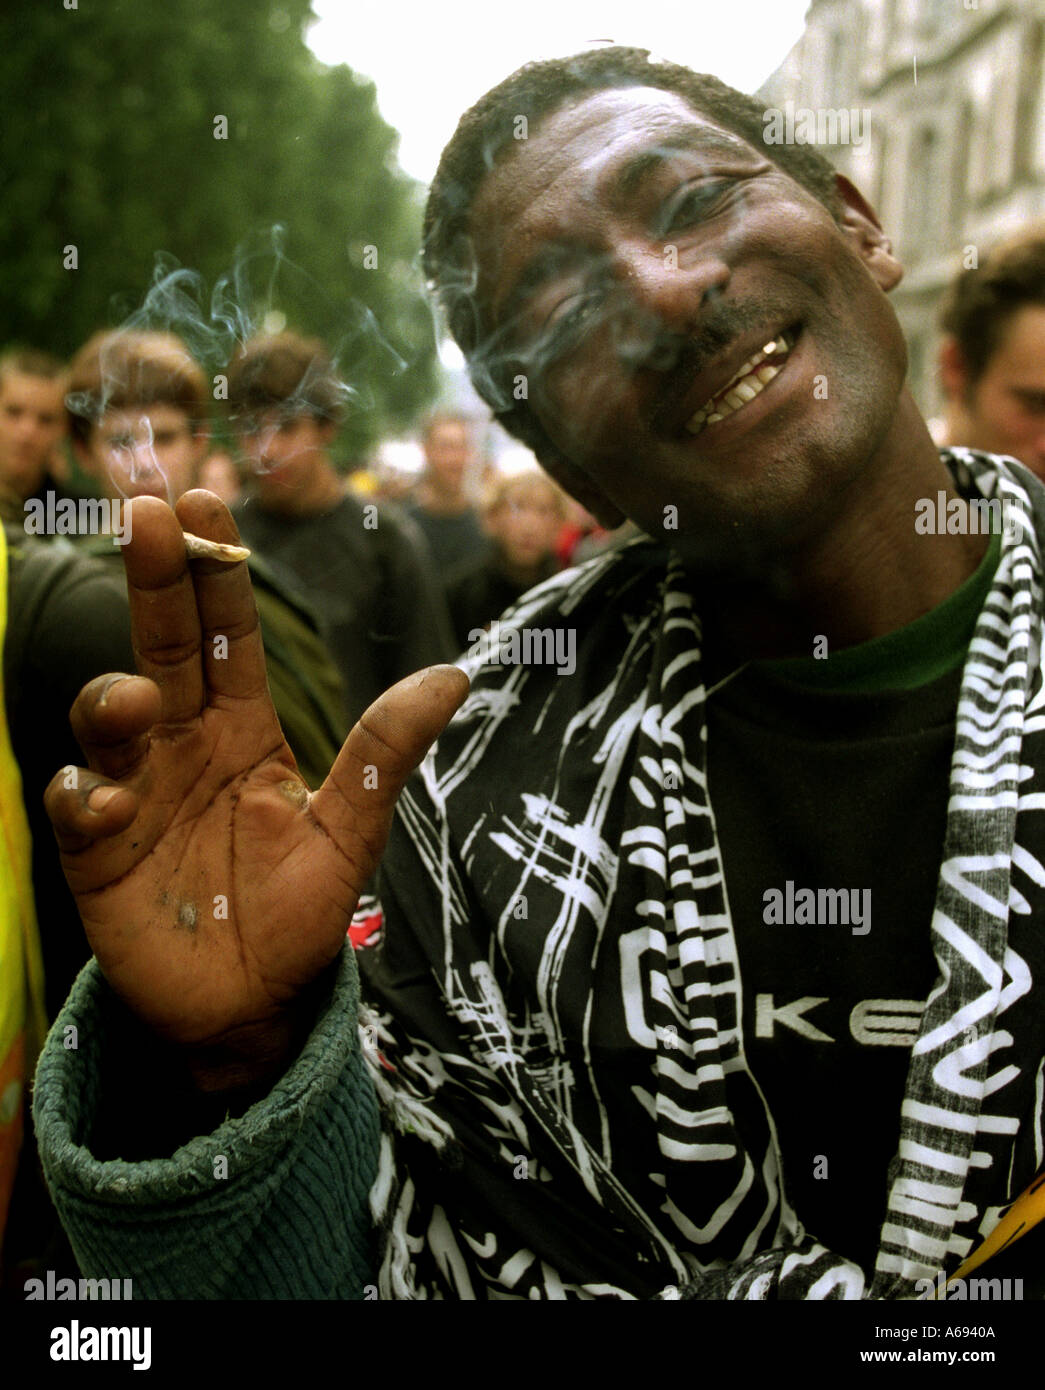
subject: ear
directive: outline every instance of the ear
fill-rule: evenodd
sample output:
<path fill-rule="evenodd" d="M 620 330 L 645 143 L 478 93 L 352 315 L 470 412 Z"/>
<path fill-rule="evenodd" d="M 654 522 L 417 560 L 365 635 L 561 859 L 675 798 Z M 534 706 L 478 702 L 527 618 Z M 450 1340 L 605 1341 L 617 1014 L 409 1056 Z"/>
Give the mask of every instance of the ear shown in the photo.
<path fill-rule="evenodd" d="M 965 360 L 958 341 L 952 336 L 945 336 L 941 343 L 938 357 L 939 377 L 942 389 L 948 399 L 960 401 L 965 399 L 969 383 L 969 375 Z"/>
<path fill-rule="evenodd" d="M 836 191 L 843 205 L 841 224 L 843 232 L 849 237 L 874 279 L 885 293 L 891 290 L 902 280 L 903 267 L 893 254 L 891 241 L 886 237 L 874 210 L 859 191 L 844 175 L 835 173 Z"/>

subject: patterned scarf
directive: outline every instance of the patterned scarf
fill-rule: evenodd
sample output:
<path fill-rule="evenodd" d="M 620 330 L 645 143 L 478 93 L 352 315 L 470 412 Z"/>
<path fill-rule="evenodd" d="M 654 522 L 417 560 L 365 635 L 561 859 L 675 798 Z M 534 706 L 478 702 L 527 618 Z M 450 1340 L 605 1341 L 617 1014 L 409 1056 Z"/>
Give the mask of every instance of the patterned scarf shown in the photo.
<path fill-rule="evenodd" d="M 930 933 L 939 971 L 911 1053 L 896 1154 L 881 1193 L 853 1195 L 884 1206 L 874 1278 L 806 1233 L 786 1196 L 774 1123 L 745 1056 L 737 953 L 707 776 L 701 629 L 690 584 L 676 560 L 652 563 L 642 542 L 549 581 L 524 597 L 481 650 L 466 660 L 473 693 L 401 800 L 381 884 L 386 929 L 379 949 L 359 951 L 368 1008 L 361 1029 L 387 1123 L 372 1209 L 383 1234 L 382 1298 L 568 1298 L 892 1299 L 917 1297 L 919 1281 L 952 1272 L 1042 1166 L 1045 1013 L 1032 997 L 1032 970 L 1045 971 L 1045 710 L 1041 540 L 1045 533 L 1045 490 L 1024 469 L 993 457 L 953 449 L 944 455 L 962 490 L 1004 500 L 1032 521 L 1003 536 L 1001 559 L 967 654 L 957 715 L 945 845 Z M 511 631 L 575 627 L 578 665 L 566 680 L 551 667 L 502 659 Z"/>

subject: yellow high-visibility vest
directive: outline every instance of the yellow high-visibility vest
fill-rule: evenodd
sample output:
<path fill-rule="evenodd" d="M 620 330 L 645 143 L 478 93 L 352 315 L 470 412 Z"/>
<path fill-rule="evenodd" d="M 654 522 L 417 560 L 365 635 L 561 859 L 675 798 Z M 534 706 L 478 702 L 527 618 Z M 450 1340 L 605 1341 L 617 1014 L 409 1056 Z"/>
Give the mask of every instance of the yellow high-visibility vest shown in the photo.
<path fill-rule="evenodd" d="M 23 800 L 22 781 L 10 741 L 3 686 L 3 668 L 0 662 L 0 1235 L 2 1239 L 23 1136 L 24 1091 L 47 1030 L 42 957 L 31 879 L 31 838 Z M 8 597 L 8 561 L 6 537 L 0 525 L 0 652 L 7 629 Z"/>

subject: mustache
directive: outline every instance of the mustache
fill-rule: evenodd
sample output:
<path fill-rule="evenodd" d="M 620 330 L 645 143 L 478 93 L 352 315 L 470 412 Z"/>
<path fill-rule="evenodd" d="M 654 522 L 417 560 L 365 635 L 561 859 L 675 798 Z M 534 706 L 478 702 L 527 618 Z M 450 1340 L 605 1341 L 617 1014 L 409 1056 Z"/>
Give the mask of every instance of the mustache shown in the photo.
<path fill-rule="evenodd" d="M 688 333 L 670 329 L 661 322 L 652 321 L 642 335 L 630 335 L 631 341 L 621 341 L 618 349 L 622 362 L 632 371 L 653 371 L 662 377 L 656 389 L 650 413 L 650 424 L 656 430 L 679 398 L 711 363 L 729 349 L 741 337 L 761 327 L 788 321 L 788 312 L 782 308 L 775 309 L 762 301 L 716 301 L 705 308 L 698 323 Z"/>

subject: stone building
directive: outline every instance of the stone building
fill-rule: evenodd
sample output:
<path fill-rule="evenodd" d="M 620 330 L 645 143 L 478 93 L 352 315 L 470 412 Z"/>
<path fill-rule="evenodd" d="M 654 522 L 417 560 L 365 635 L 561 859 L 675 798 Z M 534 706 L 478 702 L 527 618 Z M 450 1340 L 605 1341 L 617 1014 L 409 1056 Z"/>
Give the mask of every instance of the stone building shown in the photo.
<path fill-rule="evenodd" d="M 816 139 L 837 168 L 853 180 L 875 207 L 907 273 L 891 297 L 910 344 L 910 385 L 923 411 L 936 414 L 941 400 L 935 377 L 936 311 L 944 286 L 964 264 L 974 264 L 995 242 L 1028 220 L 1045 214 L 1045 0 L 812 0 L 802 37 L 758 93 L 784 138 Z"/>

